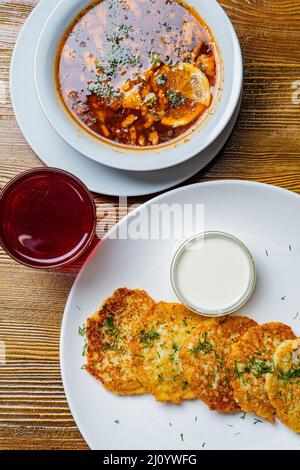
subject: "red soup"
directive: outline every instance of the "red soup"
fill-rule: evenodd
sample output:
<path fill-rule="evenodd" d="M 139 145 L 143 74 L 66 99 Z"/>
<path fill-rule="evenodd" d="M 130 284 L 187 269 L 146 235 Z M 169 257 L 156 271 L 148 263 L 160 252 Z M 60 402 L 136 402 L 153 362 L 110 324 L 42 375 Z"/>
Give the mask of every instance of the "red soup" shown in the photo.
<path fill-rule="evenodd" d="M 47 168 L 33 170 L 23 173 L 15 178 L 6 185 L 0 194 L 0 243 L 9 255 L 21 263 L 30 266 L 39 268 L 56 267 L 69 263 L 81 255 L 90 243 L 94 235 L 96 220 L 95 205 L 91 195 L 88 190 L 77 178 L 66 172 L 56 169 Z"/>
<path fill-rule="evenodd" d="M 159 145 L 178 138 L 185 134 L 206 115 L 215 100 L 218 89 L 220 63 L 216 44 L 209 28 L 195 10 L 180 0 L 104 0 L 94 2 L 77 17 L 67 31 L 58 52 L 57 67 L 57 85 L 64 103 L 71 114 L 81 126 L 97 137 L 122 145 L 137 147 L 146 147 Z"/>

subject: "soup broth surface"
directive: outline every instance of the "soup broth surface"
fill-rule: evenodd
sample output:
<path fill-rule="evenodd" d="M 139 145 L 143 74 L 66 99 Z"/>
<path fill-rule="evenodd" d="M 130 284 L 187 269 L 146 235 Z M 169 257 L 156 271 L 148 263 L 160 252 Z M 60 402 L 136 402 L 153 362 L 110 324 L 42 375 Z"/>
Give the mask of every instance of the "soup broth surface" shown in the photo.
<path fill-rule="evenodd" d="M 59 51 L 57 65 L 57 79 L 59 91 L 68 110 L 77 121 L 90 132 L 98 137 L 120 145 L 145 147 L 159 145 L 181 136 L 197 122 L 212 105 L 218 86 L 218 62 L 217 50 L 209 29 L 195 11 L 179 1 L 171 0 L 104 0 L 93 4 L 77 17 L 66 33 Z"/>

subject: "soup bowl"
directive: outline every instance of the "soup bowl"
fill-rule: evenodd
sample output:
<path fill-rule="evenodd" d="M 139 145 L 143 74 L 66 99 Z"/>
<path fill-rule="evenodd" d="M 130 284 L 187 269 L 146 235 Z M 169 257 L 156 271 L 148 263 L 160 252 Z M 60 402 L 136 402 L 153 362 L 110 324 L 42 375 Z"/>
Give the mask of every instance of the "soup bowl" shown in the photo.
<path fill-rule="evenodd" d="M 50 123 L 65 141 L 84 155 L 102 164 L 122 170 L 139 171 L 151 171 L 171 167 L 198 155 L 201 160 L 201 152 L 207 148 L 222 132 L 230 120 L 237 106 L 242 89 L 243 75 L 242 57 L 239 42 L 234 29 L 225 12 L 215 0 L 189 0 L 185 3 L 194 9 L 208 26 L 214 39 L 220 60 L 218 89 L 213 103 L 203 118 L 194 124 L 176 140 L 172 140 L 161 145 L 144 147 L 126 147 L 97 137 L 82 127 L 68 112 L 59 93 L 56 76 L 57 70 L 57 54 L 63 38 L 70 24 L 83 10 L 91 4 L 91 0 L 61 0 L 48 19 L 43 28 L 37 44 L 34 63 L 34 73 L 36 89 L 41 106 Z"/>

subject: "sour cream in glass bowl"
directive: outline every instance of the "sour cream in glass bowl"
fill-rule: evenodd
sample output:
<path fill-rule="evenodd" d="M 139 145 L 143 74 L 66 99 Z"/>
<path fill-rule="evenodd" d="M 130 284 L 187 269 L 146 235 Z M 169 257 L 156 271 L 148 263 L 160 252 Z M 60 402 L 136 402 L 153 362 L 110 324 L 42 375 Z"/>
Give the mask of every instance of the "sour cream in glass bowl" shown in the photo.
<path fill-rule="evenodd" d="M 189 308 L 199 314 L 214 317 L 226 315 L 234 312 L 244 305 L 252 295 L 256 281 L 256 270 L 253 258 L 247 247 L 238 238 L 223 232 L 211 231 L 196 235 L 184 242 L 175 253 L 171 266 L 171 280 L 173 288 L 179 300 Z"/>

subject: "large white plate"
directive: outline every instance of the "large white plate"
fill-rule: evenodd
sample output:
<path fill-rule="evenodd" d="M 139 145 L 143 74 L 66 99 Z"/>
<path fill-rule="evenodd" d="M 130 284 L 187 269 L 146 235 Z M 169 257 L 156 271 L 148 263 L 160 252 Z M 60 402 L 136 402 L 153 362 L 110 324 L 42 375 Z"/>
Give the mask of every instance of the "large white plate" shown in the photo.
<path fill-rule="evenodd" d="M 61 369 L 66 394 L 72 413 L 83 436 L 92 449 L 201 449 L 205 441 L 205 449 L 299 449 L 299 436 L 279 423 L 272 425 L 266 422 L 254 424 L 254 416 L 248 414 L 244 420 L 240 419 L 241 413 L 234 415 L 224 415 L 209 411 L 205 405 L 198 400 L 184 403 L 180 406 L 158 404 L 151 396 L 119 397 L 105 391 L 102 385 L 81 368 L 84 361 L 82 354 L 82 339 L 78 335 L 78 327 L 117 287 L 144 288 L 156 300 L 175 301 L 169 278 L 169 268 L 176 241 L 160 240 L 114 240 L 107 237 L 99 244 L 82 269 L 71 291 L 64 313 L 61 336 Z M 204 204 L 204 229 L 209 230 L 222 230 L 237 236 L 248 246 L 254 257 L 257 269 L 257 284 L 253 297 L 241 311 L 259 322 L 282 321 L 291 325 L 299 335 L 300 309 L 299 280 L 300 276 L 300 196 L 276 187 L 255 183 L 236 181 L 220 181 L 193 185 L 171 191 L 152 200 L 119 224 L 110 234 L 121 228 L 126 231 L 126 224 L 137 217 L 147 217 L 150 204 Z M 192 226 L 187 231 L 193 232 Z"/>
<path fill-rule="evenodd" d="M 107 167 L 88 159 L 65 142 L 55 131 L 45 116 L 40 106 L 34 85 L 33 66 L 35 49 L 38 38 L 42 28 L 49 15 L 60 0 L 42 0 L 33 11 L 26 22 L 20 34 L 16 44 L 12 61 L 10 80 L 12 101 L 17 121 L 28 143 L 37 155 L 46 165 L 60 168 L 72 173 L 81 179 L 92 191 L 108 195 L 135 196 L 153 193 L 175 186 L 194 175 L 212 160 L 222 148 L 229 136 L 237 119 L 240 103 L 239 103 L 233 116 L 222 134 L 205 151 L 186 162 L 171 168 L 158 171 L 142 172 L 122 171 Z"/>

